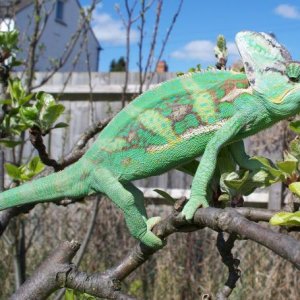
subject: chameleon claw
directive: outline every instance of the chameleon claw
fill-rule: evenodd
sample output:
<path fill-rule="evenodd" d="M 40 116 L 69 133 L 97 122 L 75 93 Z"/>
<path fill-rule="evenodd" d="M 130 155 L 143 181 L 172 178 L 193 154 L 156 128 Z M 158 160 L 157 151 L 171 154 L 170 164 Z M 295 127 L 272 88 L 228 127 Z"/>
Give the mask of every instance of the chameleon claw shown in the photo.
<path fill-rule="evenodd" d="M 155 225 L 156 225 L 161 221 L 161 217 L 152 217 L 147 220 L 147 231 L 139 238 L 142 243 L 150 247 L 155 249 L 159 249 L 165 246 L 166 245 L 166 241 L 161 239 L 157 236 L 151 231 Z"/>
<path fill-rule="evenodd" d="M 152 217 L 147 220 L 146 222 L 147 226 L 147 230 L 151 231 L 154 227 L 156 225 L 161 221 L 161 217 L 157 216 L 156 217 Z"/>

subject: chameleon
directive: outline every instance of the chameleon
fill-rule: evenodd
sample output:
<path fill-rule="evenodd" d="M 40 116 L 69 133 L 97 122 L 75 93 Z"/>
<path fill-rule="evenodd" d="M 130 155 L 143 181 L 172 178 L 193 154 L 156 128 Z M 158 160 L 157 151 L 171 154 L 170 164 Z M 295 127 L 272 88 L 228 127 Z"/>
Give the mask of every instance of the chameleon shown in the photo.
<path fill-rule="evenodd" d="M 102 193 L 106 195 L 123 211 L 128 229 L 133 237 L 150 247 L 161 248 L 165 242 L 151 231 L 151 219 L 147 218 L 143 194 L 132 182 L 135 180 L 161 174 L 175 168 L 187 169 L 196 159 L 202 156 L 191 185 L 191 195 L 181 213 L 186 220 L 191 221 L 198 207 L 206 207 L 211 204 L 207 196 L 210 182 L 217 167 L 218 152 L 227 146 L 233 158 L 241 167 L 252 169 L 260 167 L 245 153 L 243 139 L 299 112 L 300 108 L 300 63 L 293 60 L 285 47 L 277 42 L 275 38 L 268 34 L 249 31 L 241 31 L 236 36 L 236 43 L 244 65 L 245 73 L 237 73 L 229 70 L 197 72 L 181 76 L 165 82 L 143 93 L 118 113 L 99 135 L 97 139 L 80 160 L 64 170 L 8 190 L 0 194 L 0 210 L 31 203 L 53 201 L 66 197 L 77 198 L 92 194 Z"/>

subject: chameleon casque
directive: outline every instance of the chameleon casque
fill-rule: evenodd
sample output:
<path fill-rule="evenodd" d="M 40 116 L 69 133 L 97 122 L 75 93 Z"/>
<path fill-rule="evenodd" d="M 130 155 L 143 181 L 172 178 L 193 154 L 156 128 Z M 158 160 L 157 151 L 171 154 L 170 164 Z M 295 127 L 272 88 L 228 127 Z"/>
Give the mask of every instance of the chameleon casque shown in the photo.
<path fill-rule="evenodd" d="M 76 163 L 62 171 L 9 190 L 0 194 L 0 210 L 29 203 L 52 201 L 66 197 L 77 198 L 96 193 L 105 193 L 124 213 L 127 225 L 132 235 L 146 245 L 157 248 L 163 246 L 163 241 L 153 234 L 147 225 L 147 218 L 142 192 L 131 183 L 131 181 L 163 173 L 171 169 L 189 164 L 196 158 L 203 155 L 193 180 L 190 199 L 184 206 L 182 213 L 187 220 L 191 220 L 197 208 L 210 205 L 207 196 L 207 188 L 216 168 L 217 156 L 221 148 L 228 146 L 233 158 L 240 166 L 250 169 L 256 168 L 257 164 L 249 159 L 244 150 L 242 139 L 258 132 L 285 118 L 294 115 L 300 111 L 300 63 L 294 62 L 287 50 L 268 34 L 245 31 L 237 34 L 236 42 L 244 64 L 246 74 L 227 71 L 211 71 L 187 74 L 168 81 L 142 94 L 121 111 L 100 134 L 97 140 L 81 159 Z"/>

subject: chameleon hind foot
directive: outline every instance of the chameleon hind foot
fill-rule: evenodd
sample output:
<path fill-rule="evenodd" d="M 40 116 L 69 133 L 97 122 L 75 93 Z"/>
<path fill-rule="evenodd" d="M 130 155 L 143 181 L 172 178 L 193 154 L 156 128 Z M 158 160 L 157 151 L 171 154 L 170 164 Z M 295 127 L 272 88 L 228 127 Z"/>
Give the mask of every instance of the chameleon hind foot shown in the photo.
<path fill-rule="evenodd" d="M 146 222 L 147 226 L 147 230 L 150 230 L 151 231 L 154 227 L 156 225 L 161 221 L 161 217 L 157 216 L 156 217 L 152 217 L 147 220 Z"/>
<path fill-rule="evenodd" d="M 166 245 L 166 241 L 161 239 L 158 237 L 151 231 L 155 225 L 156 225 L 161 221 L 161 217 L 150 217 L 146 222 L 147 226 L 147 230 L 144 235 L 140 238 L 141 242 L 152 248 L 157 249 L 159 249 L 165 246 Z"/>
<path fill-rule="evenodd" d="M 154 249 L 159 249 L 165 246 L 166 242 L 155 235 L 154 233 L 147 229 L 147 230 L 139 239 L 142 243 Z"/>

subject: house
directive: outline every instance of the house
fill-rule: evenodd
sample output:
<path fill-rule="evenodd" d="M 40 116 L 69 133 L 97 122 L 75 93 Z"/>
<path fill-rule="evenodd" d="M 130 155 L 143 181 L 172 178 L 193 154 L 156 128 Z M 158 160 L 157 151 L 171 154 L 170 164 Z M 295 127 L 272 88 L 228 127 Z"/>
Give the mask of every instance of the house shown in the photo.
<path fill-rule="evenodd" d="M 81 14 L 82 8 L 78 0 L 46 0 L 40 9 L 39 15 L 40 19 L 40 29 L 42 33 L 38 40 L 35 55 L 37 61 L 35 65 L 35 71 L 45 72 L 57 67 L 59 72 L 68 72 L 73 71 L 75 72 L 98 71 L 99 67 L 99 56 L 101 48 L 89 22 L 84 22 Z M 0 17 L 2 21 L 13 20 L 14 27 L 20 31 L 20 49 L 19 58 L 28 61 L 28 50 L 32 39 L 35 35 L 35 23 L 37 19 L 34 15 L 34 0 L 0 0 Z"/>

